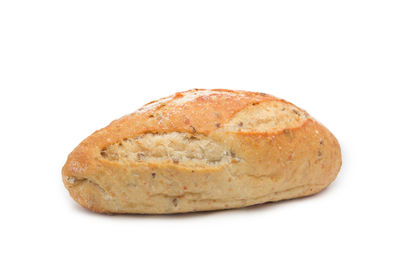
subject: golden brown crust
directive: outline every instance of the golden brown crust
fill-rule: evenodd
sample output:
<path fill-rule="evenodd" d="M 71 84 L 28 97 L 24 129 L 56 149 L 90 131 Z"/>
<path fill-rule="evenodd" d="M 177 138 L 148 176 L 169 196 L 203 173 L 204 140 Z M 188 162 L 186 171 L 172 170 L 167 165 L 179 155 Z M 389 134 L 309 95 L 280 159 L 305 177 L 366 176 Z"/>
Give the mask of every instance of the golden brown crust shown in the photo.
<path fill-rule="evenodd" d="M 309 195 L 320 191 L 335 179 L 341 164 L 340 146 L 334 136 L 323 126 L 310 117 L 306 112 L 283 100 L 261 93 L 218 89 L 212 90 L 193 89 L 149 103 L 139 110 L 116 121 L 89 136 L 70 154 L 62 172 L 64 183 L 73 198 L 84 207 L 97 212 L 112 213 L 170 213 L 230 208 L 246 206 L 264 202 Z M 197 168 L 189 168 L 175 163 L 134 162 L 124 163 L 107 160 L 102 154 L 106 148 L 116 143 L 148 133 L 162 134 L 172 132 L 206 136 L 218 142 L 227 149 L 234 150 L 240 160 L 225 166 Z M 307 115 L 295 126 L 263 132 L 257 131 L 234 131 L 224 126 L 248 106 L 273 101 L 285 103 Z M 155 172 L 158 177 L 152 177 Z"/>
<path fill-rule="evenodd" d="M 233 117 L 233 115 L 250 104 L 279 99 L 266 94 L 241 91 L 236 91 L 221 89 L 207 90 L 195 89 L 177 93 L 175 95 L 150 102 L 137 111 L 114 121 L 106 127 L 97 131 L 87 138 L 70 154 L 69 159 L 63 169 L 63 175 L 68 176 L 83 175 L 82 171 L 87 172 L 102 149 L 122 139 L 136 136 L 145 133 L 151 132 L 155 133 L 170 132 L 186 132 L 191 133 L 195 132 L 205 134 L 218 128 L 218 123 L 222 125 Z M 211 94 L 202 95 L 179 105 L 174 105 L 174 101 L 181 100 L 186 93 L 211 91 Z"/>

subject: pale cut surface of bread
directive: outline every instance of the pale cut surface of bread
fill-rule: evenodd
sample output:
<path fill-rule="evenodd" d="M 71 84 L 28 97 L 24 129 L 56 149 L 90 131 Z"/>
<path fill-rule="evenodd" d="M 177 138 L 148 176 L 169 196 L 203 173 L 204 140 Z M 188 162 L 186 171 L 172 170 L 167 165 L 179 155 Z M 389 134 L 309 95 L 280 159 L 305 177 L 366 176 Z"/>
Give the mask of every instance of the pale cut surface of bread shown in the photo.
<path fill-rule="evenodd" d="M 135 112 L 119 119 L 85 139 L 68 157 L 62 171 L 63 182 L 73 199 L 84 207 L 96 212 L 107 213 L 130 213 L 153 214 L 176 213 L 237 208 L 262 203 L 294 198 L 315 194 L 325 188 L 336 178 L 341 166 L 341 154 L 340 147 L 335 137 L 324 127 L 303 110 L 288 102 L 263 93 L 217 89 L 212 90 L 194 89 L 155 101 L 149 103 Z"/>

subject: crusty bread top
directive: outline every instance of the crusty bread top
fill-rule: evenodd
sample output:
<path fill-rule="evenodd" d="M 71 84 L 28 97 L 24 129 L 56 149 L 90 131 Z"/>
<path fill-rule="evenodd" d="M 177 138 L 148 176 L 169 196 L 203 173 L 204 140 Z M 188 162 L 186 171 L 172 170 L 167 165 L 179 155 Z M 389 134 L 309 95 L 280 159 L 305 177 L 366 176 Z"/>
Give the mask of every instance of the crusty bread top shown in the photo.
<path fill-rule="evenodd" d="M 291 128 L 298 128 L 311 118 L 305 111 L 285 101 L 263 93 L 217 89 L 211 90 L 195 89 L 176 94 L 147 104 L 135 112 L 114 121 L 108 126 L 96 132 L 87 138 L 70 154 L 69 159 L 63 169 L 63 176 L 79 176 L 83 174 L 87 175 L 91 170 L 95 171 L 96 159 L 105 159 L 110 161 L 129 160 L 141 161 L 142 153 L 136 148 L 138 137 L 142 144 L 149 138 L 153 138 L 151 134 L 180 133 L 176 136 L 168 134 L 167 138 L 174 138 L 177 145 L 189 145 L 190 136 L 195 135 L 207 136 L 212 132 L 221 130 L 245 134 L 275 134 Z M 193 152 L 175 153 L 174 157 L 190 158 L 192 163 L 224 162 L 227 157 L 232 157 L 215 143 L 201 143 L 204 139 L 198 141 L 194 140 Z M 203 148 L 200 152 L 195 150 L 207 145 L 216 153 L 205 153 Z M 164 159 L 162 153 L 158 155 L 151 152 L 152 160 Z M 163 152 L 170 155 L 168 149 Z M 169 149 L 175 151 L 176 146 Z M 140 145 L 142 151 L 144 146 Z"/>

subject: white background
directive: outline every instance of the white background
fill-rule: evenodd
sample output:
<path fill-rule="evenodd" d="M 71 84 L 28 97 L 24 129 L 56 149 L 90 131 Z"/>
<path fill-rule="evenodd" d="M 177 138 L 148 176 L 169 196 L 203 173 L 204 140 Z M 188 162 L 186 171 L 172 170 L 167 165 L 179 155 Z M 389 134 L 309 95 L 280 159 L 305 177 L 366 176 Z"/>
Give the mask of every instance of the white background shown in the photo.
<path fill-rule="evenodd" d="M 399 266 L 400 228 L 399 122 L 400 58 L 400 1 L 83 1 L 4 1 L 0 1 L 0 55 L 1 173 L 0 266 L 328 266 Z M 288 100 L 305 109 L 333 132 L 342 146 L 343 166 L 337 180 L 326 190 L 316 196 L 238 210 L 167 216 L 106 216 L 88 212 L 72 201 L 62 184 L 60 172 L 69 152 L 93 131 L 155 99 L 190 88 L 226 88 L 266 92 Z"/>

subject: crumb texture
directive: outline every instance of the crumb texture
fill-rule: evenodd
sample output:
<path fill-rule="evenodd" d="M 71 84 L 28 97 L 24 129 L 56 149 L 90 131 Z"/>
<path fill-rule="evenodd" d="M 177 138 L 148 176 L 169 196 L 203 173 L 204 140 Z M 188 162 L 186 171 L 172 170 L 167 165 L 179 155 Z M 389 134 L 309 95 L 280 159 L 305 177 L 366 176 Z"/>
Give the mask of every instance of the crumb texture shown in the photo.
<path fill-rule="evenodd" d="M 234 162 L 241 159 L 235 158 L 235 154 L 231 152 L 231 149 L 225 149 L 223 145 L 202 134 L 193 134 L 182 132 L 172 132 L 168 133 L 147 133 L 134 138 L 127 138 L 104 148 L 101 153 L 102 157 L 111 161 L 117 161 L 121 163 L 136 162 L 157 163 L 164 162 L 184 165 L 185 166 L 198 166 L 221 165 Z M 308 114 L 300 109 L 289 103 L 278 101 L 270 101 L 258 104 L 251 104 L 243 110 L 237 113 L 223 128 L 233 132 L 271 132 L 299 126 L 308 118 Z"/>
<path fill-rule="evenodd" d="M 217 165 L 226 164 L 230 162 L 232 158 L 231 154 L 225 150 L 223 146 L 217 142 L 201 135 L 192 135 L 187 133 L 171 132 L 172 133 L 158 134 L 148 133 L 135 138 L 131 138 L 123 140 L 104 149 L 100 154 L 106 159 L 112 161 L 117 161 L 122 163 L 127 162 L 152 162 L 159 163 L 164 162 L 189 166 L 196 166 Z"/>
<path fill-rule="evenodd" d="M 237 113 L 232 119 L 232 120 L 225 125 L 226 128 L 232 131 L 255 132 L 271 132 L 300 126 L 309 117 L 306 112 L 289 103 L 278 101 L 270 101 L 262 103 L 250 105 L 243 110 Z"/>

